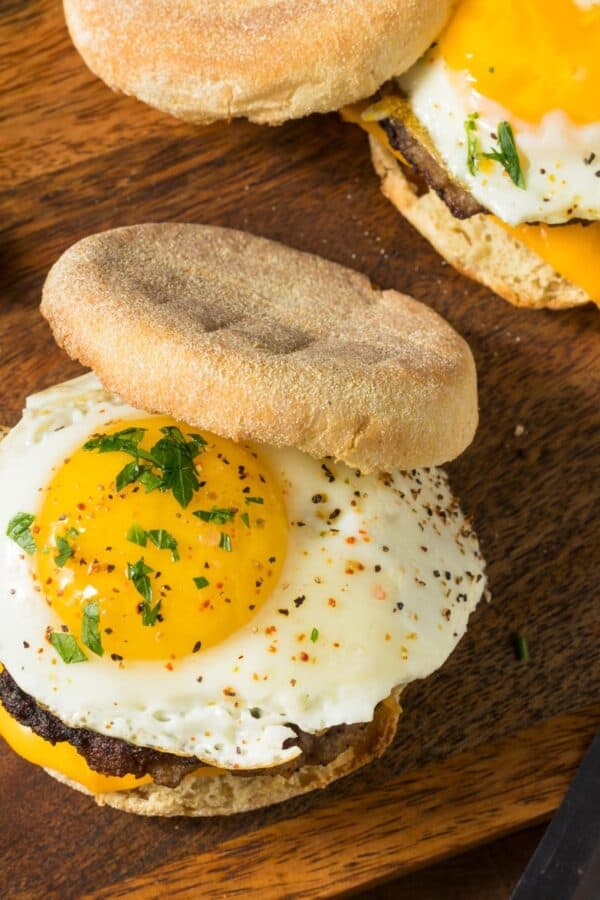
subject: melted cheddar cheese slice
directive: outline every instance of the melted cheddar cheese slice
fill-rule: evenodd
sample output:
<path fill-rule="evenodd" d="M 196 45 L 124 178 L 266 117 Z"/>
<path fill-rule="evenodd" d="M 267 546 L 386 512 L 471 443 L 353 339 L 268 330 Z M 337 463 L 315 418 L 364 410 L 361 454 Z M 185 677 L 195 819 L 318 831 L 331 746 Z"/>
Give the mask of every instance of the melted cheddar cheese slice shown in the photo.
<path fill-rule="evenodd" d="M 86 761 L 71 744 L 64 742 L 53 745 L 16 721 L 0 703 L 0 734 L 11 748 L 19 755 L 31 763 L 60 773 L 95 794 L 129 790 L 151 782 L 150 775 L 139 779 L 131 775 L 120 777 L 106 776 L 96 772 L 89 767 Z"/>

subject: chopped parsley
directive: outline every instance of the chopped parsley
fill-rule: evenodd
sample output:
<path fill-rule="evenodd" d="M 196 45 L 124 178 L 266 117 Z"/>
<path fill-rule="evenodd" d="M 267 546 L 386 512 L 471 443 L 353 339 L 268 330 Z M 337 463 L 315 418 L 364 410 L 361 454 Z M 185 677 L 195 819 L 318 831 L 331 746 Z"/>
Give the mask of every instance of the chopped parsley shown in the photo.
<path fill-rule="evenodd" d="M 154 473 L 147 467 L 142 467 L 142 470 L 137 480 L 145 487 L 145 492 L 149 493 L 160 487 L 162 482 L 160 477 Z"/>
<path fill-rule="evenodd" d="M 101 639 L 100 630 L 100 618 L 99 605 L 97 599 L 87 603 L 83 609 L 83 614 L 81 635 L 82 643 L 98 656 L 103 656 L 104 652 Z"/>
<path fill-rule="evenodd" d="M 125 465 L 118 473 L 115 480 L 115 485 L 118 492 L 120 492 L 129 484 L 134 482 L 139 479 L 142 467 L 140 465 L 137 461 L 133 461 Z"/>
<path fill-rule="evenodd" d="M 111 435 L 97 435 L 84 444 L 84 450 L 96 450 L 101 453 L 112 452 L 124 452 L 134 457 L 133 461 L 125 465 L 118 473 L 115 480 L 117 490 L 120 491 L 129 484 L 139 481 L 148 492 L 158 489 L 162 491 L 170 491 L 181 506 L 186 507 L 190 502 L 194 492 L 200 488 L 194 460 L 205 448 L 206 442 L 200 434 L 188 434 L 189 441 L 175 425 L 161 428 L 162 437 L 154 445 L 149 452 L 138 446 L 147 430 L 142 428 L 129 428 Z M 141 465 L 139 460 L 143 460 L 149 465 Z"/>
<path fill-rule="evenodd" d="M 310 637 L 311 642 L 315 643 L 318 639 L 319 637 L 319 632 L 317 628 L 313 628 L 311 632 Z"/>
<path fill-rule="evenodd" d="M 72 557 L 74 552 L 66 537 L 57 535 L 56 542 L 57 555 L 53 558 L 57 566 L 62 568 L 70 557 Z"/>
<path fill-rule="evenodd" d="M 152 587 L 148 575 L 154 571 L 152 568 L 145 564 L 143 556 L 134 564 L 127 563 L 126 577 L 131 580 L 136 590 L 142 597 L 144 602 L 141 604 L 142 622 L 143 626 L 149 626 L 153 627 L 157 622 L 161 607 L 161 599 L 152 607 Z"/>
<path fill-rule="evenodd" d="M 250 528 L 250 524 L 249 515 L 246 511 L 239 516 L 247 528 Z"/>
<path fill-rule="evenodd" d="M 87 656 L 83 653 L 76 640 L 71 634 L 60 632 L 51 632 L 48 636 L 49 641 L 64 662 L 68 664 L 87 661 Z"/>
<path fill-rule="evenodd" d="M 518 660 L 522 662 L 529 662 L 530 658 L 527 641 L 524 635 L 520 634 L 515 634 L 515 644 L 517 656 Z"/>
<path fill-rule="evenodd" d="M 164 436 L 153 447 L 151 451 L 152 458 L 155 463 L 162 471 L 160 490 L 171 490 L 175 498 L 182 507 L 186 507 L 190 502 L 194 492 L 200 487 L 194 462 L 194 458 L 205 448 L 206 442 L 199 434 L 189 434 L 190 441 L 186 441 L 180 430 L 174 426 L 168 426 L 160 429 Z"/>
<path fill-rule="evenodd" d="M 23 549 L 26 553 L 31 554 L 35 553 L 36 549 L 35 541 L 31 532 L 31 526 L 34 521 L 34 516 L 30 514 L 20 512 L 11 518 L 8 524 L 6 534 L 9 537 Z"/>
<path fill-rule="evenodd" d="M 129 529 L 126 536 L 127 540 L 140 546 L 145 547 L 147 544 L 147 533 L 138 523 L 134 522 Z"/>
<path fill-rule="evenodd" d="M 159 549 L 167 549 L 171 550 L 172 561 L 179 561 L 180 559 L 177 540 L 165 529 L 160 529 L 144 530 L 138 523 L 134 522 L 129 529 L 126 536 L 129 541 L 143 547 L 147 546 L 148 539 Z"/>
<path fill-rule="evenodd" d="M 220 535 L 219 548 L 223 549 L 228 552 L 232 552 L 232 544 L 230 535 L 223 532 L 222 531 Z"/>
<path fill-rule="evenodd" d="M 97 450 L 101 453 L 112 452 L 124 452 L 137 458 L 149 459 L 149 455 L 138 446 L 143 437 L 147 429 L 131 427 L 109 435 L 97 435 L 84 444 L 83 449 L 88 451 Z"/>
<path fill-rule="evenodd" d="M 480 152 L 479 141 L 477 137 L 477 121 L 479 114 L 475 112 L 469 115 L 465 122 L 465 129 L 467 141 L 467 164 L 470 174 L 474 176 L 479 168 L 479 162 Z"/>
<path fill-rule="evenodd" d="M 209 586 L 210 582 L 203 576 L 193 577 L 194 584 L 198 589 L 202 589 Z"/>
<path fill-rule="evenodd" d="M 219 524 L 225 524 L 233 519 L 236 513 L 236 510 L 232 508 L 222 508 L 212 507 L 212 510 L 198 510 L 193 513 L 193 515 L 208 523 L 213 522 Z"/>
<path fill-rule="evenodd" d="M 152 529 L 147 532 L 147 536 L 154 545 L 159 549 L 167 549 L 171 551 L 171 557 L 173 562 L 179 561 L 180 557 L 178 549 L 178 542 L 169 532 L 164 529 Z"/>
<path fill-rule="evenodd" d="M 497 126 L 499 146 L 489 152 L 480 154 L 485 158 L 493 160 L 499 163 L 506 171 L 515 185 L 523 190 L 526 187 L 519 156 L 516 146 L 513 132 L 509 122 L 503 121 Z"/>
<path fill-rule="evenodd" d="M 264 503 L 264 499 L 262 497 L 258 496 L 247 496 L 243 499 L 245 499 L 246 504 L 257 504 L 261 505 Z"/>

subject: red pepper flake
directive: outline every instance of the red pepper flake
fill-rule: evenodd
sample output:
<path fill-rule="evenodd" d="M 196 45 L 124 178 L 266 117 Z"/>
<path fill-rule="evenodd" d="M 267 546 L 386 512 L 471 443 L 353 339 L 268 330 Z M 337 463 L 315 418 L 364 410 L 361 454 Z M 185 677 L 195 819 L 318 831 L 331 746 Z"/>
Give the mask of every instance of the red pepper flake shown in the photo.
<path fill-rule="evenodd" d="M 345 541 L 348 544 L 354 544 L 356 543 L 356 539 L 354 536 L 350 536 L 346 538 Z"/>
<path fill-rule="evenodd" d="M 336 606 L 336 601 L 333 597 L 329 597 L 331 598 L 328 598 L 328 602 L 329 606 L 335 608 Z"/>
<path fill-rule="evenodd" d="M 77 507 L 80 510 L 84 510 L 86 509 L 86 505 L 83 503 L 79 503 L 78 502 Z"/>
<path fill-rule="evenodd" d="M 223 693 L 225 696 L 232 697 L 236 696 L 236 694 L 235 690 L 231 687 L 227 687 L 223 689 Z"/>
<path fill-rule="evenodd" d="M 303 650 L 300 654 L 300 659 L 305 662 L 309 660 L 309 654 L 304 651 Z"/>
<path fill-rule="evenodd" d="M 166 669 L 170 671 L 173 671 L 173 666 L 171 662 L 168 662 L 165 666 Z"/>
<path fill-rule="evenodd" d="M 269 635 L 276 633 L 277 630 L 276 626 L 273 625 L 266 628 L 265 631 L 266 634 Z"/>

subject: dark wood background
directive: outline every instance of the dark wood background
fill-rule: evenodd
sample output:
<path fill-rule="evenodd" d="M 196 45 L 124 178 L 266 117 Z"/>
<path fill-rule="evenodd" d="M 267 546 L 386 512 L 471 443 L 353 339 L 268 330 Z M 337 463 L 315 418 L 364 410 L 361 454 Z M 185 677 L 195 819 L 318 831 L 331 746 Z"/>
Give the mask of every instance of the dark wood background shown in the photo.
<path fill-rule="evenodd" d="M 453 272 L 383 199 L 369 162 L 365 136 L 333 115 L 311 118 L 275 129 L 236 122 L 197 130 L 111 92 L 90 74 L 70 44 L 58 0 L 0 0 L 0 422 L 15 424 L 26 395 L 80 371 L 55 345 L 37 310 L 45 272 L 62 251 L 84 235 L 120 225 L 168 219 L 239 227 L 364 271 L 379 285 L 406 291 L 440 311 L 470 341 L 479 369 L 481 424 L 474 445 L 448 469 L 466 512 L 474 513 L 489 568 L 493 601 L 480 607 L 464 640 L 442 671 L 405 692 L 405 714 L 394 746 L 381 761 L 326 791 L 267 811 L 232 818 L 199 821 L 141 820 L 94 806 L 0 747 L 0 887 L 10 897 L 71 897 L 104 889 L 148 897 L 192 890 L 212 896 L 243 896 L 259 885 L 263 896 L 322 896 L 372 883 L 547 816 L 556 805 L 597 723 L 600 692 L 598 587 L 599 413 L 598 312 L 588 308 L 567 314 L 519 311 Z M 527 636 L 532 661 L 518 663 L 511 637 L 517 631 Z"/>

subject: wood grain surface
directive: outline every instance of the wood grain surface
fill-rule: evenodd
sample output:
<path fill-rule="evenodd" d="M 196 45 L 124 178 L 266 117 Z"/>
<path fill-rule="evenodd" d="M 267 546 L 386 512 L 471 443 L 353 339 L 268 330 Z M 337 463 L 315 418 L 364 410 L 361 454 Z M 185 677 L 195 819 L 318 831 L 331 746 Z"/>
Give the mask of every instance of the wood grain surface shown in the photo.
<path fill-rule="evenodd" d="M 91 894 L 95 897 L 129 897 L 144 900 L 158 896 L 178 897 L 195 895 L 245 897 L 254 892 L 265 900 L 287 897 L 305 898 L 338 896 L 490 838 L 498 834 L 500 813 L 504 832 L 549 816 L 562 796 L 598 724 L 599 705 L 576 714 L 566 715 L 510 736 L 380 783 L 366 794 L 359 782 L 339 802 L 306 811 L 297 817 L 230 840 L 205 853 L 183 858 L 158 868 L 145 875 Z M 224 886 L 225 872 L 235 872 L 235 878 Z M 528 784 L 535 782 L 534 795 L 529 793 Z"/>
<path fill-rule="evenodd" d="M 273 130 L 236 122 L 200 130 L 178 123 L 108 89 L 89 74 L 68 41 L 58 0 L 0 0 L 0 422 L 15 423 L 26 395 L 80 371 L 55 346 L 37 308 L 45 272 L 60 253 L 83 235 L 119 225 L 171 219 L 241 227 L 364 271 L 379 285 L 401 289 L 434 306 L 470 341 L 479 368 L 481 423 L 474 445 L 448 470 L 466 511 L 475 515 L 489 569 L 493 600 L 479 607 L 467 635 L 442 671 L 406 691 L 398 740 L 382 760 L 324 792 L 262 812 L 206 821 L 141 820 L 95 806 L 0 747 L 0 888 L 9 897 L 73 897 L 126 883 L 152 896 L 155 873 L 186 871 L 189 885 L 202 894 L 204 862 L 210 861 L 213 896 L 234 892 L 248 865 L 260 881 L 245 884 L 245 894 L 258 885 L 277 893 L 291 864 L 296 883 L 286 896 L 311 896 L 361 886 L 548 815 L 560 797 L 599 716 L 589 707 L 600 698 L 597 513 L 599 496 L 599 316 L 591 309 L 558 314 L 518 311 L 448 268 L 381 197 L 362 133 L 332 116 L 312 118 Z M 532 661 L 518 663 L 511 638 L 517 631 L 527 636 Z M 318 880 L 310 860 L 319 844 Z M 528 743 L 535 748 L 534 765 L 525 757 Z M 522 777 L 516 784 L 511 773 L 518 763 Z M 408 852 L 402 824 L 406 821 L 411 844 Z"/>

